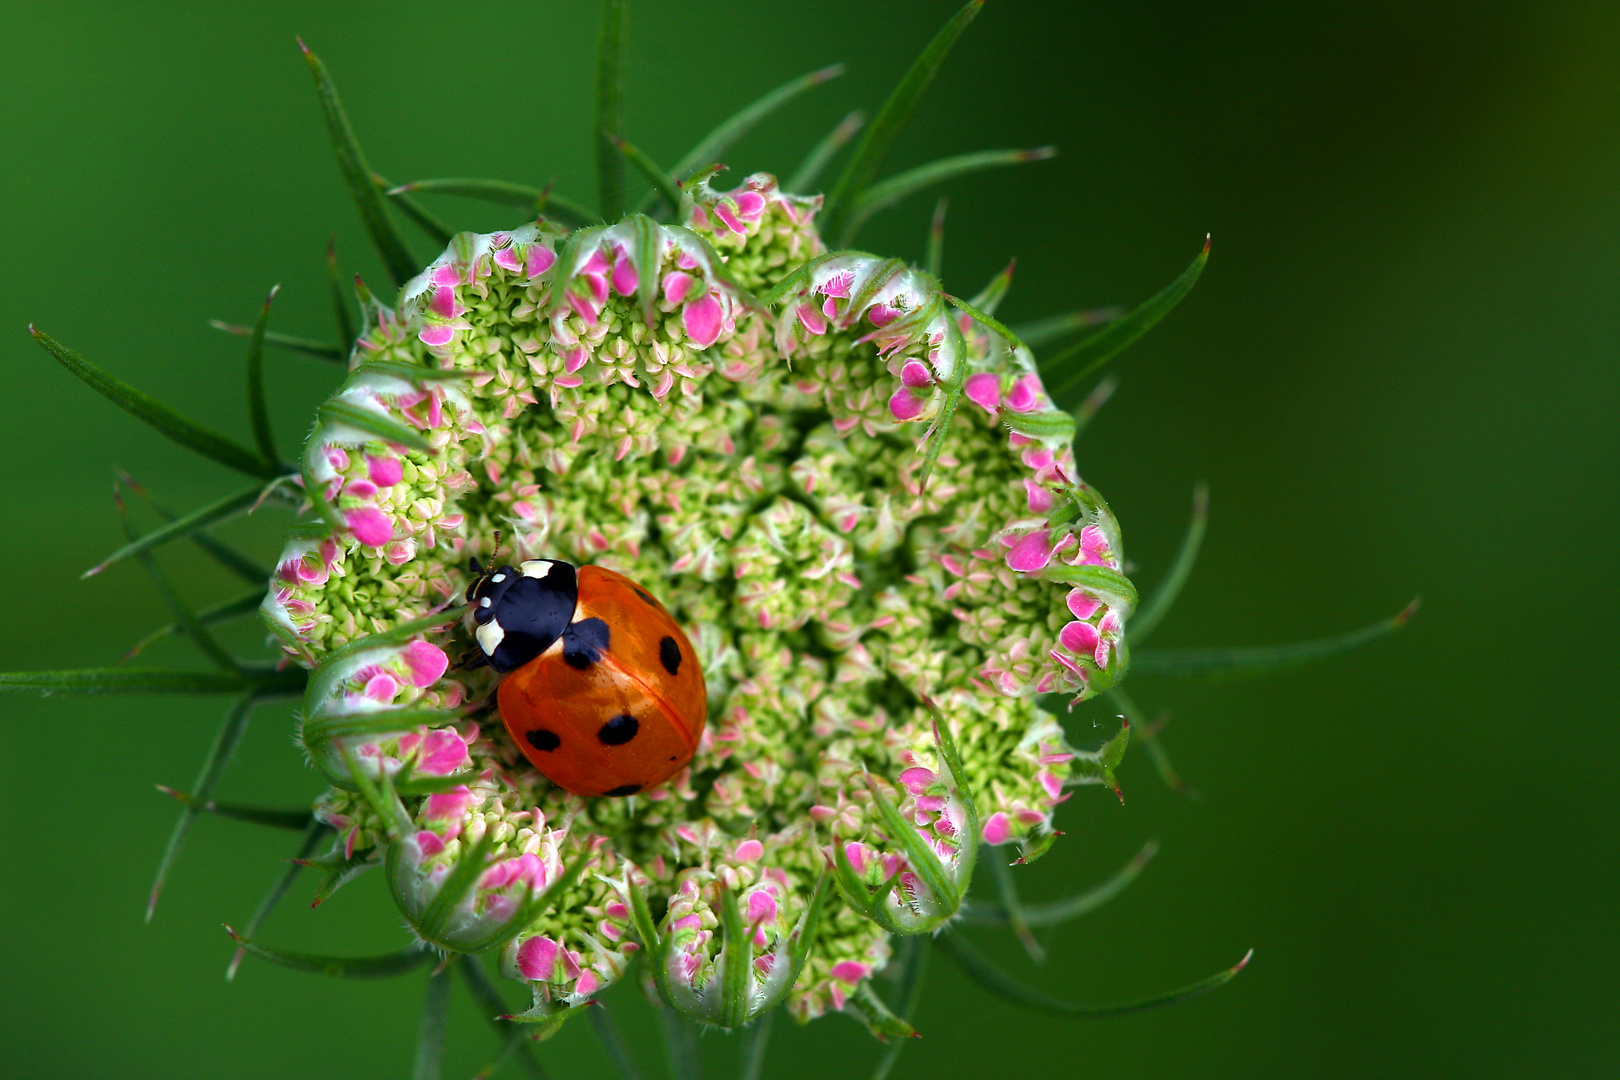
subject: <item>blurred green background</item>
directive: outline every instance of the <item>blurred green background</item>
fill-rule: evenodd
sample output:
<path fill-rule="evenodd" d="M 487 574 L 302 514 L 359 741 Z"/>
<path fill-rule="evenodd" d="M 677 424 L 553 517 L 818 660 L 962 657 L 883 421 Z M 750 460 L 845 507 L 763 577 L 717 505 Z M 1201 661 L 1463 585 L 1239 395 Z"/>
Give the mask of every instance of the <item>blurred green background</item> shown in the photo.
<path fill-rule="evenodd" d="M 1354 655 L 1266 682 L 1132 682 L 1202 802 L 1166 791 L 1139 753 L 1126 759 L 1126 806 L 1086 788 L 1059 815 L 1067 838 L 1021 881 L 1037 900 L 1089 885 L 1156 836 L 1163 852 L 1122 900 L 1051 935 L 1044 969 L 980 931 L 1013 970 L 1050 993 L 1100 1002 L 1187 983 L 1256 948 L 1252 967 L 1217 995 L 1161 1012 L 1100 1023 L 1033 1015 L 986 997 L 939 956 L 898 1077 L 1004 1074 L 1132 1077 L 1597 1076 L 1616 1072 L 1614 637 L 1620 212 L 1620 8 L 1613 4 L 1285 3 L 1054 5 L 993 0 L 953 56 L 891 167 L 986 146 L 1061 145 L 1057 160 L 952 183 L 945 283 L 967 295 L 1016 254 L 1011 321 L 1076 306 L 1138 301 L 1172 279 L 1213 232 L 1212 262 L 1190 299 L 1125 358 L 1120 391 L 1082 439 L 1080 465 L 1120 514 L 1139 581 L 1151 586 L 1177 546 L 1195 481 L 1211 482 L 1213 521 L 1201 565 L 1159 644 L 1271 643 L 1335 632 L 1390 614 L 1421 592 L 1424 610 L 1406 632 Z M 108 664 L 165 615 L 138 565 L 80 583 L 77 574 L 120 543 L 108 466 L 126 466 L 171 506 L 192 507 L 236 485 L 96 397 L 29 342 L 30 320 L 191 415 L 246 438 L 240 343 L 206 328 L 209 316 L 248 322 L 269 285 L 284 283 L 273 325 L 288 333 L 330 335 L 319 257 L 334 227 L 345 266 L 382 283 L 336 174 L 295 33 L 328 62 L 375 167 L 391 176 L 490 175 L 592 193 L 589 99 L 594 3 L 55 3 L 0 7 L 4 368 L 6 668 Z M 293 845 L 291 835 L 200 821 L 150 927 L 141 923 L 145 892 L 176 811 L 151 783 L 189 784 L 224 705 L 212 699 L 5 699 L 1 770 L 9 813 L 0 904 L 0 1070 L 10 1077 L 384 1077 L 407 1073 L 423 979 L 354 986 L 250 962 L 229 986 L 222 921 L 244 921 Z M 628 137 L 669 163 L 716 120 L 794 74 L 843 59 L 851 73 L 798 102 L 729 155 L 736 172 L 792 169 L 809 143 L 852 107 L 876 105 L 953 4 L 875 0 L 769 5 L 686 0 L 633 5 Z M 366 878 L 314 913 L 305 883 L 264 932 L 287 947 L 363 954 L 403 943 L 380 880 Z M 288 806 L 316 793 L 282 706 L 261 711 L 220 795 Z M 877 1051 L 858 1026 L 836 1016 L 805 1030 L 778 1025 L 769 1077 L 865 1076 Z M 290 444 L 336 376 L 329 365 L 275 353 L 275 425 Z M 863 247 L 918 257 L 932 200 L 922 196 L 869 225 Z M 458 990 L 445 1075 L 470 1075 L 494 1053 L 494 1039 Z M 606 1062 L 583 1021 L 540 1049 L 556 1077 L 605 1076 Z M 205 604 L 238 588 L 187 546 L 162 559 Z M 649 1071 L 658 1072 L 654 1015 L 627 986 L 611 996 Z M 266 512 L 225 532 L 268 562 L 286 519 Z M 434 208 L 464 228 L 515 224 L 500 209 L 445 199 Z M 730 1075 L 736 1039 L 702 1041 L 712 1073 Z M 183 644 L 169 644 L 151 662 L 196 663 Z M 231 640 L 253 650 L 263 635 L 245 623 Z"/>

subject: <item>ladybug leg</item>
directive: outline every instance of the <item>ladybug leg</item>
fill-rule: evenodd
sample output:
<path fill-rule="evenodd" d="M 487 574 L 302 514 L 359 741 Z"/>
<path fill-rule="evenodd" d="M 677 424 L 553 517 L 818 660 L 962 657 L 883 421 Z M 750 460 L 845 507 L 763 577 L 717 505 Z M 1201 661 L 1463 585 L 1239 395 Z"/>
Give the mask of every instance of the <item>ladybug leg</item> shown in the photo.
<path fill-rule="evenodd" d="M 480 650 L 473 650 L 463 656 L 451 666 L 456 670 L 475 670 L 489 665 L 488 657 Z"/>

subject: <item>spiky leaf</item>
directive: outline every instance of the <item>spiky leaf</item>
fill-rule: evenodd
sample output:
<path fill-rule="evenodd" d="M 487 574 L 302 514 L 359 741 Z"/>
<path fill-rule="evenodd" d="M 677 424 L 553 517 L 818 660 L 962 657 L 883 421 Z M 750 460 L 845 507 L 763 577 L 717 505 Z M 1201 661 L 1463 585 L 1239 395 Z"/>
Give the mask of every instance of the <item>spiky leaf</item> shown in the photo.
<path fill-rule="evenodd" d="M 827 199 L 822 231 L 827 236 L 841 236 L 845 221 L 876 177 L 894 143 L 911 118 L 957 39 L 981 9 L 984 0 L 971 0 L 950 19 L 925 48 L 896 87 L 863 136 Z"/>
<path fill-rule="evenodd" d="M 207 429 L 109 373 L 83 356 L 37 328 L 30 326 L 28 331 L 40 345 L 70 371 L 108 399 L 183 447 L 247 475 L 268 479 L 279 474 L 279 468 L 248 449 Z"/>
<path fill-rule="evenodd" d="M 334 86 L 322 62 L 300 39 L 298 43 L 310 67 L 316 84 L 321 106 L 342 176 L 355 202 L 364 227 L 395 286 L 401 287 L 417 273 L 418 265 L 387 212 L 382 196 L 372 178 L 373 174 L 358 143 Z"/>
<path fill-rule="evenodd" d="M 1055 395 L 1067 392 L 1142 336 L 1175 307 L 1190 291 L 1202 272 L 1210 251 L 1210 241 L 1207 237 L 1204 246 L 1186 270 L 1171 284 L 1127 314 L 1040 364 L 1040 369 L 1049 391 Z"/>

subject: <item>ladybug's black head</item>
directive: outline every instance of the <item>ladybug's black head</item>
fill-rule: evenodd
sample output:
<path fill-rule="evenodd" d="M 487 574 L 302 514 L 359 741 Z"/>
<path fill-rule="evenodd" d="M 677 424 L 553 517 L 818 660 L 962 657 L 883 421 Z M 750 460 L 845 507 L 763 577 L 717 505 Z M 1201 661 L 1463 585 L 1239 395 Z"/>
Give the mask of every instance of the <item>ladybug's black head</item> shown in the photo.
<path fill-rule="evenodd" d="M 503 674 L 522 666 L 548 649 L 572 621 L 577 602 L 577 574 L 573 564 L 556 560 L 528 560 L 516 566 L 504 565 L 484 571 L 469 587 L 466 600 L 473 605 L 474 637 L 491 667 Z"/>

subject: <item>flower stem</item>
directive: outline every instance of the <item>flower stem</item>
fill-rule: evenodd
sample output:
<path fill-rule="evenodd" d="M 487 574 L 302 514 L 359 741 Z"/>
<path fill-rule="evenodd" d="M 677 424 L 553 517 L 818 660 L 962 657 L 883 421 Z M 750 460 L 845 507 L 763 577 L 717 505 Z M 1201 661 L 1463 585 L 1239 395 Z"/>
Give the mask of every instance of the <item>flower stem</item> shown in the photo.
<path fill-rule="evenodd" d="M 673 1009 L 665 1007 L 659 1010 L 670 1073 L 673 1080 L 701 1080 L 702 1075 L 701 1060 L 696 1039 L 695 1026 Z"/>
<path fill-rule="evenodd" d="M 769 1010 L 762 1013 L 751 1026 L 745 1030 L 740 1056 L 738 1080 L 758 1080 L 762 1076 L 765 1057 L 776 1010 Z"/>
<path fill-rule="evenodd" d="M 628 1047 L 625 1043 L 605 1003 L 598 999 L 592 1008 L 586 1010 L 595 1033 L 604 1051 L 613 1062 L 623 1080 L 642 1080 Z"/>
<path fill-rule="evenodd" d="M 440 1080 L 448 1012 L 450 978 L 449 961 L 437 966 L 429 975 L 411 1080 Z"/>
<path fill-rule="evenodd" d="M 920 1000 L 923 981 L 926 970 L 928 951 L 921 936 L 911 936 L 903 939 L 899 945 L 898 980 L 895 992 L 896 1013 L 909 1023 Z M 885 1080 L 910 1039 L 894 1039 L 888 1043 L 872 1074 L 872 1080 Z"/>

